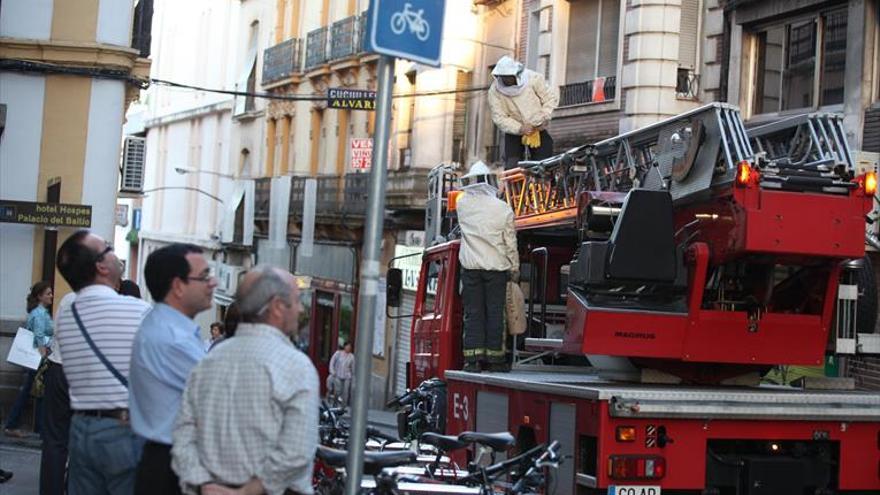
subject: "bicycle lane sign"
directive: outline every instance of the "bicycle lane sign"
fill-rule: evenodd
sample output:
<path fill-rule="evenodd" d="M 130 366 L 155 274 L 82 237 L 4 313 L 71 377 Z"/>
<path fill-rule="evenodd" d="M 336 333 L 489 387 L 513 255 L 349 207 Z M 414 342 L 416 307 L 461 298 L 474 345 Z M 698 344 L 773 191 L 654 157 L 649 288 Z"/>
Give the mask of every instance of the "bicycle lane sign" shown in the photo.
<path fill-rule="evenodd" d="M 441 66 L 441 50 L 445 4 L 445 0 L 371 0 L 369 8 L 365 44 L 365 51 L 373 52 L 418 62 L 435 67 Z"/>

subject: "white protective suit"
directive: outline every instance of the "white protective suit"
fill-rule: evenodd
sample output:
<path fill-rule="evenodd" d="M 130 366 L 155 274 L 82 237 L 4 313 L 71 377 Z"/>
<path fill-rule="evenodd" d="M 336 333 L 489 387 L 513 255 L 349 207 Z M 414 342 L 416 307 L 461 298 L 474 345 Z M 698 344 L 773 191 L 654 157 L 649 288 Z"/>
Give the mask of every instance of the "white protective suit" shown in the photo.
<path fill-rule="evenodd" d="M 492 83 L 487 96 L 493 122 L 506 134 L 521 134 L 521 128 L 523 124 L 536 128 L 544 128 L 550 121 L 552 112 L 558 106 L 559 100 L 558 89 L 548 85 L 542 75 L 536 72 L 522 68 L 522 64 L 508 57 L 502 57 L 492 74 L 517 73 L 517 85 L 505 87 L 496 80 Z"/>
<path fill-rule="evenodd" d="M 507 203 L 496 197 L 497 189 L 487 184 L 479 184 L 463 188 L 463 194 L 456 200 L 456 209 L 458 213 L 458 220 L 462 233 L 462 238 L 459 259 L 462 267 L 470 270 L 519 271 L 519 262 L 513 212 Z"/>

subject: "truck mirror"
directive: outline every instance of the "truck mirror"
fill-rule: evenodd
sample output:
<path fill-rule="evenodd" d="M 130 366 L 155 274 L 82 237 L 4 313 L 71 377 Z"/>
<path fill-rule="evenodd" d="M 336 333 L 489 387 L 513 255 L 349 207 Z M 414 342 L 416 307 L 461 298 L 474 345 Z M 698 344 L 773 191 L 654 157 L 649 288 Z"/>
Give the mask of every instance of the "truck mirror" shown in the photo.
<path fill-rule="evenodd" d="M 388 307 L 399 308 L 401 303 L 402 281 L 402 270 L 398 268 L 389 268 L 386 275 L 386 304 Z"/>

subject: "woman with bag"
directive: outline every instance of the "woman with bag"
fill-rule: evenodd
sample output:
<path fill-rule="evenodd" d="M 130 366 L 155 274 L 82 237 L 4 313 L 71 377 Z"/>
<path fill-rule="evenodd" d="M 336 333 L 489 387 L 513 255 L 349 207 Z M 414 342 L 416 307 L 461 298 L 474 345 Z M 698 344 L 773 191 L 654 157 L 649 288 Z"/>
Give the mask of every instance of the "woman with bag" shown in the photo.
<path fill-rule="evenodd" d="M 18 429 L 22 412 L 34 388 L 41 389 L 41 376 L 37 387 L 33 387 L 35 379 L 45 367 L 45 358 L 49 351 L 49 345 L 54 334 L 54 328 L 52 318 L 49 312 L 54 296 L 52 288 L 48 282 L 40 281 L 31 288 L 27 300 L 28 315 L 26 324 L 26 328 L 34 334 L 34 346 L 44 358 L 38 370 L 27 370 L 25 380 L 12 407 L 4 425 L 4 433 L 8 436 L 23 438 L 27 434 Z M 42 392 L 38 389 L 37 393 L 34 429 L 34 433 L 39 434 L 42 421 Z"/>

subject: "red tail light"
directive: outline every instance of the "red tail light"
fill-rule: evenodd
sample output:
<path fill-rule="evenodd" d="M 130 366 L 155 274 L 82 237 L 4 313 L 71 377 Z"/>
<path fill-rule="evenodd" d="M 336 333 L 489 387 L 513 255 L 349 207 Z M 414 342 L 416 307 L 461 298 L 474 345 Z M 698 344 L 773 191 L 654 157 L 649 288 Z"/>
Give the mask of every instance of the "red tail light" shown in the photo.
<path fill-rule="evenodd" d="M 751 182 L 753 181 L 753 176 L 757 177 L 757 172 L 753 169 L 748 161 L 740 161 L 737 167 L 736 184 L 741 187 L 745 187 Z"/>
<path fill-rule="evenodd" d="M 609 456 L 609 470 L 608 474 L 610 478 L 618 480 L 647 479 L 662 479 L 665 475 L 665 458 L 657 456 Z"/>
<path fill-rule="evenodd" d="M 863 185 L 866 195 L 872 196 L 876 193 L 877 189 L 877 176 L 875 172 L 869 172 L 865 174 Z"/>

